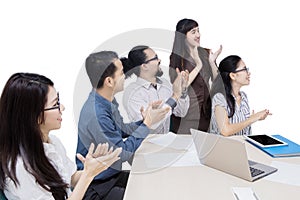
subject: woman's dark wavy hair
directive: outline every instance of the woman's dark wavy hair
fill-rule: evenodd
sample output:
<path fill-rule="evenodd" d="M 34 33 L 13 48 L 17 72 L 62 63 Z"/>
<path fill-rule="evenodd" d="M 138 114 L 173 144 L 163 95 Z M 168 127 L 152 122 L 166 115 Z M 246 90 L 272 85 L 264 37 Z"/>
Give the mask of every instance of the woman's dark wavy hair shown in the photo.
<path fill-rule="evenodd" d="M 122 63 L 123 67 L 124 75 L 125 73 L 126 78 L 131 76 L 134 73 L 138 78 L 140 75 L 140 67 L 146 60 L 146 55 L 144 51 L 144 50 L 149 49 L 149 47 L 144 45 L 140 45 L 132 48 L 128 54 L 128 58 L 124 57 L 123 57 L 120 59 Z"/>
<path fill-rule="evenodd" d="M 37 183 L 43 188 L 51 193 L 56 200 L 61 200 L 67 198 L 66 190 L 68 186 L 62 179 L 62 178 L 48 159 L 45 154 L 42 138 L 42 133 L 39 127 L 39 123 L 44 123 L 44 107 L 47 101 L 47 97 L 49 86 L 53 86 L 53 82 L 44 76 L 31 73 L 15 73 L 8 80 L 3 90 L 0 101 L 0 156 L 1 160 L 0 171 L 0 189 L 5 189 L 5 181 L 7 177 L 11 179 L 18 188 L 19 182 L 16 173 L 17 158 L 21 158 L 23 161 L 25 169 L 35 178 Z"/>
<path fill-rule="evenodd" d="M 231 82 L 230 73 L 235 72 L 241 59 L 239 56 L 235 55 L 230 55 L 222 60 L 219 65 L 219 73 L 215 80 L 214 80 L 211 91 L 211 97 L 212 97 L 217 93 L 222 93 L 226 99 L 230 112 L 228 115 L 229 119 L 230 118 L 234 115 L 235 111 L 235 100 L 232 94 L 232 86 Z"/>

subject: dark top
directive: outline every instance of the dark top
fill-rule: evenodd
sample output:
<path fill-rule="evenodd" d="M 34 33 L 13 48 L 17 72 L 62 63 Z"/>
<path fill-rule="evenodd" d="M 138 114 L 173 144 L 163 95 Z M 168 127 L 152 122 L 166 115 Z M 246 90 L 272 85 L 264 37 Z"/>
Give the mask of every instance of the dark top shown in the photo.
<path fill-rule="evenodd" d="M 118 173 L 121 169 L 122 162 L 131 161 L 133 154 L 140 145 L 143 140 L 149 133 L 148 127 L 141 121 L 125 124 L 121 115 L 118 109 L 118 104 L 115 99 L 111 102 L 102 97 L 93 90 L 90 94 L 81 111 L 78 126 L 78 143 L 76 152 L 81 154 L 84 156 L 87 154 L 90 143 L 98 144 L 107 142 L 115 148 L 122 147 L 122 152 L 120 155 L 120 160 L 116 162 L 110 167 L 95 177 L 98 180 L 106 180 Z M 76 162 L 78 170 L 83 170 L 83 164 L 76 158 Z"/>
<path fill-rule="evenodd" d="M 209 92 L 209 81 L 213 76 L 211 67 L 209 63 L 209 49 L 198 47 L 199 56 L 202 62 L 203 66 L 199 73 L 191 84 L 188 89 L 188 94 L 190 98 L 190 106 L 187 115 L 184 117 L 177 117 L 172 114 L 171 121 L 171 125 L 170 130 L 173 132 L 183 134 L 190 134 L 190 128 L 198 129 L 203 131 L 207 131 L 209 127 L 210 120 L 211 114 L 211 100 Z M 190 56 L 185 58 L 185 59 L 180 56 L 176 54 L 172 53 L 170 56 L 170 66 L 169 70 L 170 78 L 171 82 L 173 83 L 177 75 L 174 68 L 179 68 L 181 72 L 183 70 L 187 70 L 190 72 L 195 68 L 196 64 Z"/>

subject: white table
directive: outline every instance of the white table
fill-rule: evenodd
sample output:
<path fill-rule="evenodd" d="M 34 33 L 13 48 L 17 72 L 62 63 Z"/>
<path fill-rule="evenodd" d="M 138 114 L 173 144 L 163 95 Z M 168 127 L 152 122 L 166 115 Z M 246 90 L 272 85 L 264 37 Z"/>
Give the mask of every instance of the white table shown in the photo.
<path fill-rule="evenodd" d="M 163 147 L 157 145 L 149 142 L 146 139 L 137 151 L 135 155 L 124 199 L 129 200 L 184 200 L 203 199 L 208 200 L 212 199 L 220 200 L 235 199 L 232 192 L 232 187 L 251 187 L 260 200 L 267 200 L 300 199 L 300 187 L 276 182 L 269 181 L 264 178 L 258 180 L 254 182 L 249 182 L 244 180 L 222 172 L 202 165 L 196 166 L 189 166 L 173 167 L 172 164 L 175 160 L 176 155 L 185 154 L 186 150 L 177 150 L 173 148 Z M 296 164 L 300 165 L 300 157 L 278 158 L 273 158 L 246 142 L 246 147 L 249 159 L 266 164 L 270 164 L 274 161 Z M 149 161 L 145 161 L 145 155 L 151 155 L 153 162 L 157 154 L 160 159 L 164 158 L 160 155 L 166 155 L 166 159 L 161 161 L 161 167 L 156 163 L 149 166 Z M 187 139 L 192 136 L 186 135 Z M 235 138 L 242 139 L 240 136 Z M 168 160 L 168 157 L 173 158 Z"/>

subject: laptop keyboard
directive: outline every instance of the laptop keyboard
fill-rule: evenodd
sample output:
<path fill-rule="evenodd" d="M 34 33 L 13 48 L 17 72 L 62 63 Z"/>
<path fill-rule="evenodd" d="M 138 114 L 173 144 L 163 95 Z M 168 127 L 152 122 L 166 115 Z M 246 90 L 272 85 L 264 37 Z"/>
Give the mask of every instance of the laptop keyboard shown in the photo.
<path fill-rule="evenodd" d="M 251 176 L 254 177 L 263 173 L 264 173 L 264 171 L 251 167 L 250 168 Z"/>

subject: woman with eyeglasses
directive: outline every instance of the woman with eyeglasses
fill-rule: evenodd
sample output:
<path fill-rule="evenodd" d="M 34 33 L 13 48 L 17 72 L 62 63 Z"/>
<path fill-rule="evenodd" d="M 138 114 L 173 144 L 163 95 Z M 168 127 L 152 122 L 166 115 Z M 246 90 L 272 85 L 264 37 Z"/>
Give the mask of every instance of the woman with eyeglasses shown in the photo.
<path fill-rule="evenodd" d="M 172 114 L 171 121 L 171 131 L 182 134 L 190 134 L 190 128 L 206 131 L 208 130 L 211 116 L 211 110 L 210 87 L 209 82 L 214 80 L 217 74 L 217 67 L 215 62 L 222 50 L 222 45 L 214 54 L 210 49 L 206 49 L 200 46 L 200 35 L 198 23 L 195 20 L 186 18 L 181 20 L 177 23 L 172 52 L 170 56 L 170 64 L 169 73 L 171 82 L 173 83 L 177 75 L 175 70 L 177 67 L 181 71 L 188 70 L 190 74 L 189 77 L 189 81 L 188 94 L 190 98 L 190 106 L 187 115 L 184 117 L 179 117 Z"/>
<path fill-rule="evenodd" d="M 267 116 L 271 114 L 267 108 L 259 112 L 255 113 L 254 112 L 250 113 L 250 109 L 247 96 L 245 92 L 241 91 L 242 86 L 249 85 L 250 81 L 250 73 L 243 60 L 239 56 L 235 55 L 230 55 L 222 60 L 219 65 L 219 74 L 213 83 L 212 88 L 212 113 L 210 129 L 210 133 L 220 134 L 224 136 L 239 135 L 247 135 L 251 134 L 251 124 L 252 124 L 260 120 L 264 120 Z"/>
<path fill-rule="evenodd" d="M 16 73 L 11 76 L 7 82 L 3 90 L 0 101 L 0 157 L 1 161 L 0 170 L 0 188 L 8 199 L 12 199 L 16 200 L 21 199 L 41 199 L 45 200 L 50 199 L 60 200 L 67 199 L 82 199 L 83 196 L 88 186 L 95 176 L 106 169 L 113 163 L 118 160 L 121 149 L 108 149 L 108 144 L 98 144 L 94 152 L 94 144 L 91 144 L 86 158 L 79 154 L 77 156 L 84 164 L 84 170 L 80 171 L 76 171 L 76 165 L 67 157 L 65 149 L 59 139 L 53 135 L 49 134 L 51 130 L 55 130 L 61 128 L 62 116 L 62 112 L 66 108 L 60 103 L 58 94 L 52 81 L 46 77 L 41 75 L 30 73 Z M 73 192 L 69 189 L 73 187 Z"/>

